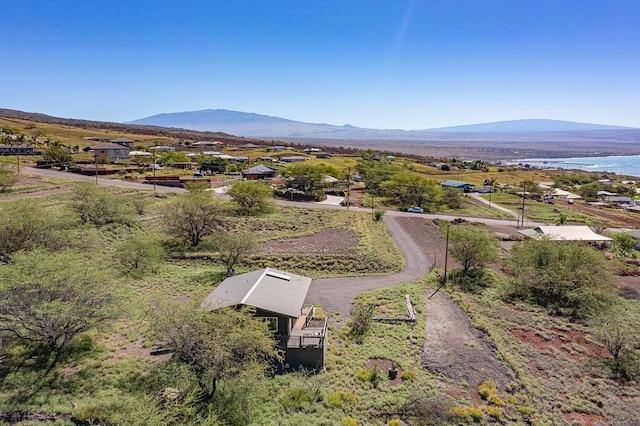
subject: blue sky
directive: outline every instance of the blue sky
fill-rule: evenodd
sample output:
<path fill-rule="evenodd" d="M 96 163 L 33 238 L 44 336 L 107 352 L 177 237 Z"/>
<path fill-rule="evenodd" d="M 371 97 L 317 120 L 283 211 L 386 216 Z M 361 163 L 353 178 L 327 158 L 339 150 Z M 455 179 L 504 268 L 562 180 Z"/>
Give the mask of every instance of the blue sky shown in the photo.
<path fill-rule="evenodd" d="M 148 0 L 0 0 L 2 15 L 0 30 L 0 107 L 45 113 L 56 116 L 124 122 L 159 113 L 221 108 L 276 116 L 301 121 L 375 128 L 419 129 L 527 118 L 543 118 L 640 127 L 640 1 L 634 0 L 250 0 L 241 1 Z"/>

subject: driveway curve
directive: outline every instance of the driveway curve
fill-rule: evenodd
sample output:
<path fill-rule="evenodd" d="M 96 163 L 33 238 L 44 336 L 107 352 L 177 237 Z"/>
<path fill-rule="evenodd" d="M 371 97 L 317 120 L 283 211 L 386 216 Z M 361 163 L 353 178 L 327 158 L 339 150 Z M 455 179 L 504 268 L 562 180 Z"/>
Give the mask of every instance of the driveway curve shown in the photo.
<path fill-rule="evenodd" d="M 391 215 L 385 215 L 383 219 L 389 231 L 405 259 L 405 267 L 399 272 L 387 275 L 365 276 L 342 278 L 329 278 L 313 280 L 307 295 L 305 302 L 311 304 L 320 304 L 325 311 L 329 311 L 339 314 L 342 319 L 348 318 L 351 305 L 356 295 L 360 293 L 404 282 L 422 278 L 428 273 L 434 265 L 435 259 L 428 256 L 425 251 L 400 223 L 397 216 Z"/>

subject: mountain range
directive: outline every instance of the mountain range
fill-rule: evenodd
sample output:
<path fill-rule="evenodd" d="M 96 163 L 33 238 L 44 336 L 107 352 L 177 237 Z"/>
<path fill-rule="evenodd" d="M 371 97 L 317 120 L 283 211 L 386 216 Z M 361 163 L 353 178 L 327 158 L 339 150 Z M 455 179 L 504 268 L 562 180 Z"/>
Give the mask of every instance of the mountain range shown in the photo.
<path fill-rule="evenodd" d="M 126 124 L 152 125 L 203 131 L 217 131 L 247 137 L 270 138 L 288 138 L 358 140 L 418 140 L 429 139 L 438 133 L 512 133 L 535 132 L 570 132 L 624 130 L 631 128 L 625 127 L 542 119 L 516 120 L 419 130 L 381 129 L 361 128 L 349 125 L 337 125 L 318 123 L 308 123 L 265 115 L 220 109 L 208 109 L 206 110 L 158 114 L 132 121 Z"/>

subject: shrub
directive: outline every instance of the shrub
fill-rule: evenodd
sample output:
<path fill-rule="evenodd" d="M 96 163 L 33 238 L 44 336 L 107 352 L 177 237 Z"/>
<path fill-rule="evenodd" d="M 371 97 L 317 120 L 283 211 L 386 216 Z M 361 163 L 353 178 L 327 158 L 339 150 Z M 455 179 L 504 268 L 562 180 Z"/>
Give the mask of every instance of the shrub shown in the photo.
<path fill-rule="evenodd" d="M 280 398 L 280 402 L 287 412 L 299 410 L 307 403 L 311 402 L 311 397 L 306 389 L 300 388 L 294 388 L 286 391 L 284 395 Z"/>
<path fill-rule="evenodd" d="M 371 380 L 372 371 L 368 369 L 362 369 L 357 372 L 356 377 L 361 381 L 366 382 Z"/>
<path fill-rule="evenodd" d="M 416 379 L 417 375 L 415 371 L 411 370 L 405 370 L 404 372 L 403 370 L 401 377 L 403 381 L 412 381 Z"/>
<path fill-rule="evenodd" d="M 527 240 L 523 243 L 513 246 L 507 267 L 512 271 L 512 278 L 503 290 L 505 299 L 524 299 L 549 309 L 555 313 L 581 318 L 591 313 L 602 311 L 613 303 L 615 292 L 610 283 L 613 277 L 606 260 L 602 253 L 590 247 L 569 242 L 542 240 Z"/>
<path fill-rule="evenodd" d="M 494 406 L 488 406 L 486 407 L 485 408 L 485 413 L 489 416 L 495 419 L 499 419 L 502 416 L 503 412 L 502 408 L 501 408 Z"/>
<path fill-rule="evenodd" d="M 350 417 L 343 417 L 341 421 L 341 426 L 357 426 L 357 421 L 354 419 Z"/>
<path fill-rule="evenodd" d="M 380 221 L 382 218 L 384 214 L 384 210 L 376 210 L 374 211 L 374 215 L 373 217 L 375 221 Z"/>
<path fill-rule="evenodd" d="M 397 419 L 393 419 L 388 422 L 388 426 L 402 426 L 402 424 L 401 420 Z"/>
<path fill-rule="evenodd" d="M 328 404 L 334 407 L 341 408 L 345 408 L 354 406 L 356 402 L 356 398 L 353 394 L 343 391 L 337 391 L 328 395 L 327 400 L 327 404 Z"/>
<path fill-rule="evenodd" d="M 486 399 L 488 403 L 496 406 L 501 407 L 505 406 L 505 402 L 504 401 L 499 395 L 495 394 L 490 394 Z"/>
<path fill-rule="evenodd" d="M 373 316 L 375 305 L 371 304 L 359 304 L 351 309 L 351 324 L 350 335 L 356 342 L 360 343 L 364 340 L 364 336 L 370 328 Z"/>
<path fill-rule="evenodd" d="M 484 414 L 483 409 L 480 407 L 469 407 L 468 411 L 470 416 L 474 421 L 478 422 L 483 419 Z"/>
<path fill-rule="evenodd" d="M 521 414 L 528 415 L 532 414 L 534 413 L 534 409 L 531 408 L 526 406 L 520 406 L 519 405 L 518 410 Z"/>
<path fill-rule="evenodd" d="M 497 387 L 496 383 L 490 380 L 485 380 L 484 382 L 480 384 L 478 388 L 478 392 L 481 397 L 486 400 L 492 395 L 496 395 L 497 393 Z"/>
<path fill-rule="evenodd" d="M 371 375 L 370 379 L 369 379 L 372 384 L 374 388 L 378 388 L 379 385 L 383 383 L 387 380 L 387 378 L 384 373 L 379 366 L 376 365 L 371 371 Z"/>
<path fill-rule="evenodd" d="M 457 417 L 463 419 L 465 419 L 469 417 L 469 408 L 467 407 L 460 406 L 456 406 L 452 408 L 450 412 L 452 416 Z"/>

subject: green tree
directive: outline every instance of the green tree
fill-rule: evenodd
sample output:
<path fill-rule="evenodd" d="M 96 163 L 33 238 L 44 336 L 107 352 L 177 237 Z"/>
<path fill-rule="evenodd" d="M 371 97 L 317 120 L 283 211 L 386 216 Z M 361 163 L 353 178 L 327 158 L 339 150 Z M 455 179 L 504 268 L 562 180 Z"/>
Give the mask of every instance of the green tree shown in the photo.
<path fill-rule="evenodd" d="M 371 327 L 373 320 L 373 315 L 376 307 L 374 304 L 364 303 L 360 303 L 350 308 L 350 313 L 351 317 L 349 325 L 350 325 L 349 336 L 354 339 L 358 343 L 362 343 L 366 334 L 367 334 Z"/>
<path fill-rule="evenodd" d="M 436 182 L 432 180 L 419 175 L 402 173 L 392 175 L 390 179 L 381 184 L 381 189 L 384 195 L 391 199 L 394 203 L 399 204 L 401 208 L 405 208 L 413 206 L 418 206 L 430 210 L 434 210 L 438 204 L 442 196 L 442 192 Z"/>
<path fill-rule="evenodd" d="M 52 252 L 34 250 L 14 254 L 11 264 L 0 266 L 0 330 L 24 341 L 45 344 L 51 352 L 59 352 L 65 349 L 76 335 L 100 326 L 114 317 L 113 303 L 114 299 L 111 292 L 110 281 L 104 272 L 107 268 L 97 260 L 88 258 L 83 253 L 67 250 Z"/>
<path fill-rule="evenodd" d="M 200 170 L 214 174 L 220 174 L 225 172 L 228 165 L 228 161 L 222 158 L 213 156 L 203 155 L 199 155 L 196 159 L 199 165 Z"/>
<path fill-rule="evenodd" d="M 152 312 L 151 317 L 152 330 L 159 339 L 165 341 L 174 354 L 169 362 L 186 366 L 191 374 L 191 378 L 196 382 L 202 395 L 201 400 L 205 402 L 211 401 L 217 393 L 220 384 L 228 382 L 244 372 L 253 371 L 266 372 L 271 362 L 281 359 L 272 335 L 265 327 L 263 322 L 254 318 L 251 310 L 227 308 L 209 311 L 191 306 L 164 306 Z"/>
<path fill-rule="evenodd" d="M 4 163 L 0 163 L 0 192 L 5 192 L 10 188 L 17 183 L 18 179 L 18 174 L 11 168 Z"/>
<path fill-rule="evenodd" d="M 166 166 L 172 166 L 176 163 L 181 162 L 189 162 L 190 160 L 186 153 L 177 151 L 171 151 L 169 152 L 164 152 L 159 155 L 158 154 L 157 163 Z"/>
<path fill-rule="evenodd" d="M 163 210 L 161 217 L 170 235 L 184 242 L 188 243 L 193 247 L 198 246 L 203 238 L 211 234 L 221 227 L 226 209 L 220 201 L 213 198 L 209 192 L 203 191 L 194 191 L 189 193 L 180 195 L 169 203 L 167 207 Z"/>
<path fill-rule="evenodd" d="M 615 297 L 615 289 L 611 286 L 612 274 L 603 253 L 585 245 L 569 242 L 542 240 L 527 240 L 512 247 L 510 259 L 506 262 L 512 274 L 512 278 L 505 287 L 505 297 L 524 299 L 550 309 L 554 312 L 575 317 L 584 317 L 591 313 L 604 309 L 610 305 Z"/>
<path fill-rule="evenodd" d="M 637 242 L 631 235 L 623 233 L 617 233 L 613 235 L 614 246 L 614 250 L 619 257 L 632 257 L 635 253 L 635 249 Z"/>
<path fill-rule="evenodd" d="M 274 210 L 274 205 L 269 199 L 273 192 L 270 186 L 264 182 L 245 180 L 234 183 L 227 193 L 238 206 L 238 212 L 243 215 L 251 215 L 270 212 Z"/>
<path fill-rule="evenodd" d="M 0 204 L 0 243 L 0 262 L 8 263 L 14 253 L 23 250 L 31 250 L 37 248 L 44 248 L 50 250 L 56 250 L 66 246 L 68 242 L 60 231 L 62 227 L 59 219 L 32 199 L 20 199 L 13 201 L 7 201 Z"/>
<path fill-rule="evenodd" d="M 601 184 L 596 181 L 582 185 L 578 190 L 578 192 L 585 200 L 592 201 L 597 199 L 597 194 L 600 189 Z"/>
<path fill-rule="evenodd" d="M 158 264 L 162 262 L 165 257 L 165 253 L 158 239 L 151 236 L 144 232 L 136 232 L 116 246 L 115 258 L 119 263 L 125 273 L 140 276 L 149 271 L 154 271 Z"/>
<path fill-rule="evenodd" d="M 367 189 L 376 193 L 380 193 L 380 188 L 382 183 L 391 177 L 391 175 L 397 171 L 397 167 L 389 163 L 390 162 L 376 161 L 366 158 L 357 162 L 356 169 Z"/>
<path fill-rule="evenodd" d="M 613 370 L 615 374 L 630 375 L 640 366 L 639 362 L 640 358 L 636 352 L 636 348 L 640 343 L 640 335 L 637 330 L 637 325 L 640 318 L 618 304 L 613 307 L 593 317 L 590 322 L 597 335 L 611 355 L 613 359 Z"/>
<path fill-rule="evenodd" d="M 460 191 L 456 189 L 450 188 L 446 188 L 442 191 L 443 193 L 442 200 L 447 207 L 454 210 L 460 208 L 462 204 L 462 195 Z"/>
<path fill-rule="evenodd" d="M 72 200 L 70 206 L 72 210 L 76 212 L 83 224 L 89 223 L 98 226 L 114 223 L 130 224 L 133 220 L 134 208 L 127 197 L 117 195 L 105 188 L 89 183 L 80 183 L 72 190 Z"/>
<path fill-rule="evenodd" d="M 62 146 L 57 144 L 55 145 L 50 145 L 43 153 L 43 160 L 47 162 L 48 164 L 63 167 L 71 165 L 72 161 L 72 157 L 68 150 Z"/>
<path fill-rule="evenodd" d="M 213 238 L 214 246 L 218 253 L 218 257 L 225 267 L 227 276 L 233 275 L 234 269 L 239 260 L 253 251 L 257 246 L 256 240 L 253 234 L 247 233 L 237 234 L 226 232 L 220 232 Z"/>
<path fill-rule="evenodd" d="M 450 227 L 450 236 L 451 246 L 449 251 L 453 258 L 461 264 L 462 268 L 462 275 L 465 276 L 469 274 L 470 270 L 474 268 L 481 269 L 488 263 L 496 261 L 498 257 L 498 241 L 485 229 L 472 224 L 462 224 Z"/>
<path fill-rule="evenodd" d="M 327 175 L 337 175 L 338 171 L 334 168 L 323 164 L 318 165 L 306 163 L 296 163 L 285 168 L 282 173 L 287 179 L 287 186 L 304 192 L 306 194 L 314 194 L 321 190 L 324 186 L 324 182 Z"/>

